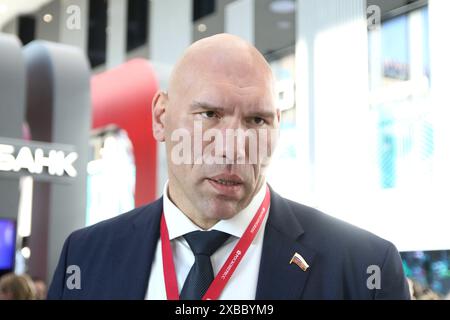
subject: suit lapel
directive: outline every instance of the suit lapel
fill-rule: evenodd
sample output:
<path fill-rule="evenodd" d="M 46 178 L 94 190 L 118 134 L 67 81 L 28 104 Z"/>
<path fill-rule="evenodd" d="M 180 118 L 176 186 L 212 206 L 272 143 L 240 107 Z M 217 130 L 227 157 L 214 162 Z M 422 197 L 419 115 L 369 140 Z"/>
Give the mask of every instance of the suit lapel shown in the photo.
<path fill-rule="evenodd" d="M 256 296 L 257 300 L 281 299 L 285 300 L 300 299 L 307 280 L 310 273 L 310 269 L 304 271 L 294 263 L 290 264 L 291 259 L 295 253 L 300 254 L 311 267 L 313 263 L 315 252 L 311 249 L 301 244 L 301 237 L 304 231 L 300 223 L 284 199 L 271 190 L 271 201 L 269 215 L 265 230 L 262 254 Z"/>
<path fill-rule="evenodd" d="M 137 213 L 133 222 L 127 227 L 125 232 L 118 234 L 111 248 L 113 256 L 113 263 L 112 267 L 114 280 L 112 290 L 113 298 L 128 299 L 138 300 L 139 299 L 144 299 L 148 285 L 151 268 L 155 253 L 157 243 L 160 236 L 160 221 L 162 210 L 162 197 L 158 201 L 148 206 L 143 208 L 141 212 Z"/>

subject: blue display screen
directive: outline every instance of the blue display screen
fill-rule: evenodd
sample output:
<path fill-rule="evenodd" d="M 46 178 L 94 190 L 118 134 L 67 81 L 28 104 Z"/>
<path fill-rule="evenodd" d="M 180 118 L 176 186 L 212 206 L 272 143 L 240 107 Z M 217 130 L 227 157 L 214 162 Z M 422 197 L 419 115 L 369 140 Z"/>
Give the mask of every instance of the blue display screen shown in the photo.
<path fill-rule="evenodd" d="M 16 242 L 16 230 L 15 221 L 10 219 L 4 219 L 0 218 L 0 271 L 8 270 L 12 270 L 14 267 L 15 248 Z"/>

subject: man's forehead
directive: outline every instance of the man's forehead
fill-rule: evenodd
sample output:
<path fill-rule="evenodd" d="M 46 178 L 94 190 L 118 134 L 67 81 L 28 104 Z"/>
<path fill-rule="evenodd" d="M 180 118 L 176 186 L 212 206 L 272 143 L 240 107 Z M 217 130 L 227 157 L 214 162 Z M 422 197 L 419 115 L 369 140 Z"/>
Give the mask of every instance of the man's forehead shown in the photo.
<path fill-rule="evenodd" d="M 175 74 L 175 78 L 191 78 L 196 79 L 200 78 L 217 79 L 217 81 L 225 81 L 232 79 L 235 83 L 240 81 L 244 82 L 249 80 L 254 82 L 263 81 L 271 78 L 271 68 L 262 63 L 245 55 L 228 55 L 223 52 L 219 53 L 213 53 L 210 55 L 206 55 L 202 54 L 188 57 L 182 62 L 174 72 Z"/>
<path fill-rule="evenodd" d="M 268 81 L 263 81 L 259 78 L 245 80 L 241 81 L 223 78 L 207 78 L 197 77 L 189 86 L 188 90 L 184 93 L 184 98 L 192 101 L 198 101 L 207 102 L 213 105 L 229 106 L 247 104 L 248 106 L 265 104 L 269 105 L 273 104 L 273 88 Z"/>

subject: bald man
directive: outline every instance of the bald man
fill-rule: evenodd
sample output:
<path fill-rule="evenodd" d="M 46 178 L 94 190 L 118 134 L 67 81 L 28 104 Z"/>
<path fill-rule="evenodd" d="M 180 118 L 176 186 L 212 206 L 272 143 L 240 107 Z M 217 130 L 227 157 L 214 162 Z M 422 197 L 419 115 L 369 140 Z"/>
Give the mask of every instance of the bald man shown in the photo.
<path fill-rule="evenodd" d="M 174 68 L 167 92 L 158 92 L 154 98 L 152 109 L 154 139 L 165 143 L 169 177 L 162 197 L 153 203 L 71 234 L 66 241 L 49 292 L 50 299 L 169 299 L 173 300 L 226 299 L 409 299 L 409 293 L 398 252 L 392 244 L 374 235 L 307 207 L 284 199 L 267 185 L 265 173 L 279 136 L 280 111 L 275 106 L 273 74 L 264 57 L 251 45 L 236 36 L 221 34 L 198 41 L 188 48 Z"/>

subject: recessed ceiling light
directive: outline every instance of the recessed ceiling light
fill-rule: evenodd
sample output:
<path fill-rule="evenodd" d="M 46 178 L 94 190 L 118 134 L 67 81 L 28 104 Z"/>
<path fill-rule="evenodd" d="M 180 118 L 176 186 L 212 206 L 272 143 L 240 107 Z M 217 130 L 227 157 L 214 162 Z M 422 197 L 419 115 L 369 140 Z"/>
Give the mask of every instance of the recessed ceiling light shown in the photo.
<path fill-rule="evenodd" d="M 25 259 L 29 259 L 31 254 L 30 248 L 28 247 L 23 247 L 21 250 L 21 252 L 23 256 Z"/>
<path fill-rule="evenodd" d="M 45 14 L 43 17 L 43 21 L 47 23 L 49 23 L 53 20 L 53 16 L 50 14 Z"/>
<path fill-rule="evenodd" d="M 272 0 L 270 4 L 270 10 L 275 13 L 285 14 L 292 13 L 295 11 L 295 4 L 294 0 Z"/>
<path fill-rule="evenodd" d="M 205 32 L 207 30 L 207 26 L 204 24 L 202 23 L 197 26 L 197 30 L 200 32 Z"/>

